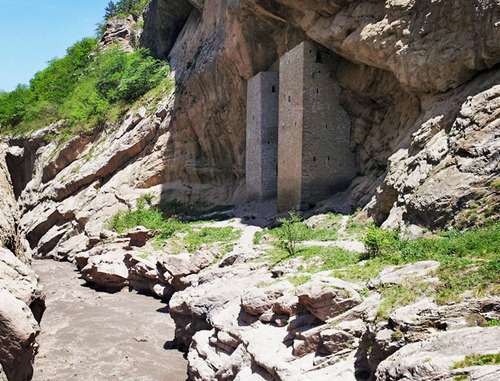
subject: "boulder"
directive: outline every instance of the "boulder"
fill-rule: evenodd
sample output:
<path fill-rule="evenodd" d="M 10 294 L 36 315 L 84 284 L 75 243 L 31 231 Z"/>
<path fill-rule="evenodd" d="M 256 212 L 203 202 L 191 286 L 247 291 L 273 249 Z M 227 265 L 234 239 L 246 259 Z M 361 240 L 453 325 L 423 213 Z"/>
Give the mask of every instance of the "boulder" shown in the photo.
<path fill-rule="evenodd" d="M 418 281 L 433 282 L 439 282 L 439 278 L 429 278 L 428 275 L 437 270 L 441 263 L 437 261 L 421 261 L 415 263 L 403 266 L 393 266 L 383 270 L 376 278 L 371 280 L 368 284 L 368 288 L 376 288 L 380 286 L 393 285 L 407 285 Z"/>
<path fill-rule="evenodd" d="M 0 248 L 0 290 L 5 290 L 24 303 L 31 309 L 36 320 L 40 323 L 45 307 L 45 296 L 40 285 L 38 283 L 38 277 L 26 264 L 22 262 L 7 249 Z"/>
<path fill-rule="evenodd" d="M 37 344 L 35 340 L 40 331 L 39 326 L 28 306 L 22 301 L 6 290 L 0 290 L 0 363 L 8 380 L 30 380 L 33 373 L 33 368 L 32 366 L 36 352 Z"/>
<path fill-rule="evenodd" d="M 126 237 L 130 239 L 130 245 L 133 246 L 137 247 L 141 247 L 145 245 L 147 241 L 156 235 L 156 232 L 152 230 L 146 228 L 142 226 L 139 226 L 135 228 L 130 230 L 126 233 Z"/>
<path fill-rule="evenodd" d="M 461 328 L 486 325 L 488 320 L 500 318 L 500 298 L 496 297 L 487 297 L 487 298 L 467 300 L 461 303 L 439 306 L 434 303 L 431 299 L 426 298 L 407 306 L 401 307 L 392 312 L 390 316 L 390 322 L 392 327 L 405 333 L 405 338 L 410 342 L 419 341 L 428 337 L 438 330 L 455 330 Z"/>
<path fill-rule="evenodd" d="M 86 281 L 100 288 L 110 291 L 115 291 L 119 290 L 127 285 L 129 274 L 128 269 L 124 262 L 126 252 L 122 250 L 114 250 L 98 256 L 93 256 L 89 258 L 86 266 L 81 270 L 82 276 Z"/>
<path fill-rule="evenodd" d="M 289 281 L 282 281 L 273 284 L 267 287 L 259 288 L 258 287 L 252 288 L 243 294 L 241 298 L 241 306 L 244 311 L 250 315 L 259 316 L 267 312 L 271 312 L 291 315 L 292 313 L 296 312 L 298 305 L 298 298 L 293 293 L 295 288 Z"/>
<path fill-rule="evenodd" d="M 315 316 L 320 320 L 325 321 L 330 318 L 338 315 L 356 306 L 361 303 L 361 298 L 356 290 L 356 286 L 342 280 L 334 278 L 323 277 L 321 278 L 316 278 L 298 287 L 296 293 L 300 303 Z"/>
<path fill-rule="evenodd" d="M 345 331 L 336 329 L 326 329 L 320 333 L 321 338 L 323 347 L 330 353 L 336 353 L 343 350 L 348 349 L 354 349 L 356 341 L 355 337 L 349 333 Z"/>
<path fill-rule="evenodd" d="M 457 372 L 452 369 L 455 363 L 463 361 L 467 355 L 476 354 L 481 355 L 498 353 L 498 344 L 500 340 L 500 326 L 484 328 L 479 327 L 467 328 L 440 333 L 435 337 L 424 341 L 406 345 L 381 363 L 376 372 L 376 380 L 384 381 L 399 380 L 420 380 L 443 379 L 452 379 Z M 493 371 L 494 376 L 483 378 L 487 380 L 492 380 L 500 378 L 500 366 Z"/>

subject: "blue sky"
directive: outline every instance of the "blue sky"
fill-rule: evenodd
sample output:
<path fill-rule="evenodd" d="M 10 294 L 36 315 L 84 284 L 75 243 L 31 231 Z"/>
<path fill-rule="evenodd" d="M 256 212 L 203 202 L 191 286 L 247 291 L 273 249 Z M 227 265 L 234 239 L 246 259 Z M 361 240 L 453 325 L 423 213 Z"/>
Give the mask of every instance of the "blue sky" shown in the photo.
<path fill-rule="evenodd" d="M 28 83 L 35 73 L 45 68 L 52 58 L 64 56 L 67 48 L 84 37 L 91 37 L 95 35 L 96 24 L 102 20 L 105 8 L 110 0 L 0 0 L 0 89 L 7 91 L 13 91 L 18 83 Z"/>

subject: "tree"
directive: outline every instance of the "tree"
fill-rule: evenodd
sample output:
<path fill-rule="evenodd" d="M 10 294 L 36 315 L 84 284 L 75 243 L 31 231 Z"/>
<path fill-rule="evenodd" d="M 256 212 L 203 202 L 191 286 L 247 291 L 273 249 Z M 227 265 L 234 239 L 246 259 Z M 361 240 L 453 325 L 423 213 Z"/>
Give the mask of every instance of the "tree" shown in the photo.
<path fill-rule="evenodd" d="M 116 4 L 112 1 L 110 1 L 105 9 L 105 19 L 108 19 L 115 16 L 118 12 L 118 8 Z"/>
<path fill-rule="evenodd" d="M 293 212 L 289 212 L 289 218 L 281 218 L 277 220 L 282 224 L 281 227 L 276 230 L 280 246 L 290 254 L 290 256 L 295 256 L 296 252 L 296 247 L 297 243 L 305 239 L 307 235 L 307 227 L 302 221 L 300 217 Z"/>

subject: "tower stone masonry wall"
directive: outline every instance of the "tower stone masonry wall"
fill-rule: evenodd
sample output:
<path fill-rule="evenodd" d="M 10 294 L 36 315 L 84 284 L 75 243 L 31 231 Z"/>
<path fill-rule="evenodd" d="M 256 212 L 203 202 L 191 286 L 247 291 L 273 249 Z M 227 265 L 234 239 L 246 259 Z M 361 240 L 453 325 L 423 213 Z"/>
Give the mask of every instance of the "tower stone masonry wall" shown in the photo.
<path fill-rule="evenodd" d="M 319 201 L 347 188 L 357 174 L 357 168 L 355 154 L 349 150 L 351 125 L 349 116 L 339 103 L 340 89 L 336 76 L 339 57 L 316 43 L 305 41 L 281 57 L 280 62 L 280 72 L 260 72 L 248 81 L 247 90 L 247 115 L 246 170 L 247 195 L 249 200 L 260 200 L 277 196 L 278 211 L 305 209 L 312 207 Z"/>
<path fill-rule="evenodd" d="M 340 89 L 335 74 L 338 63 L 338 57 L 315 43 L 305 41 L 280 58 L 280 95 L 278 160 L 279 164 L 278 181 L 278 211 L 305 209 L 314 206 L 317 202 L 328 197 L 334 193 L 346 189 L 358 172 L 354 153 L 349 150 L 351 125 L 348 114 L 339 104 Z"/>
<path fill-rule="evenodd" d="M 345 190 L 356 176 L 358 171 L 355 154 L 349 150 L 350 140 L 351 124 L 349 116 L 339 103 L 340 89 L 336 75 L 339 57 L 314 43 L 305 40 L 303 49 L 304 59 L 304 70 L 303 93 L 304 99 L 302 159 L 302 185 L 301 208 L 307 208 L 339 191 Z"/>
<path fill-rule="evenodd" d="M 299 51 L 303 48 L 302 44 L 296 48 L 282 56 L 280 60 L 280 79 L 279 112 L 278 153 L 278 211 L 296 210 L 300 208 L 302 191 L 302 154 L 303 136 L 302 131 L 304 114 L 303 110 L 304 104 L 303 90 L 304 72 L 304 55 Z"/>
<path fill-rule="evenodd" d="M 249 80 L 247 84 L 247 119 L 246 142 L 246 183 L 248 200 L 262 200 L 268 198 L 276 197 L 277 191 L 277 167 L 278 145 L 278 120 L 279 72 L 260 72 Z"/>

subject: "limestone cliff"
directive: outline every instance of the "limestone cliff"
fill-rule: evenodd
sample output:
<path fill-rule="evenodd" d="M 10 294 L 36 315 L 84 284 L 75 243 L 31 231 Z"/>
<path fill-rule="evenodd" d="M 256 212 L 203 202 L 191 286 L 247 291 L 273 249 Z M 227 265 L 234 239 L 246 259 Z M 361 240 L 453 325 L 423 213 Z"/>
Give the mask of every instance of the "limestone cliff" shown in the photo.
<path fill-rule="evenodd" d="M 341 87 L 340 100 L 351 121 L 351 149 L 355 152 L 361 173 L 346 192 L 334 196 L 326 205 L 342 210 L 365 207 L 366 214 L 388 227 L 398 227 L 407 222 L 440 227 L 454 219 L 470 200 L 490 191 L 488 186 L 498 173 L 499 138 L 498 134 L 500 49 L 499 26 L 500 8 L 495 1 L 391 1 L 289 2 L 245 0 L 169 1 L 153 0 L 144 16 L 144 30 L 139 41 L 159 56 L 170 60 L 176 84 L 173 94 L 166 94 L 162 102 L 132 111 L 104 129 L 76 137 L 61 147 L 42 138 L 48 132 L 57 130 L 60 125 L 54 125 L 29 137 L 11 139 L 7 162 L 21 210 L 22 225 L 32 248 L 44 255 L 71 237 L 83 233 L 94 234 L 116 210 L 128 208 L 141 193 L 153 191 L 163 199 L 174 198 L 192 202 L 231 203 L 244 201 L 246 80 L 260 71 L 275 68 L 279 57 L 305 39 L 313 40 L 341 56 L 336 73 Z M 106 36 L 130 34 L 132 19 L 122 23 L 110 23 Z"/>
<path fill-rule="evenodd" d="M 385 226 L 398 227 L 404 220 L 441 227 L 479 191 L 483 191 L 498 173 L 495 163 L 498 158 L 498 136 L 491 132 L 496 129 L 498 117 L 497 88 L 499 77 L 497 65 L 500 59 L 499 38 L 500 7 L 493 1 L 373 1 L 304 2 L 300 1 L 166 1 L 154 0 L 145 16 L 145 31 L 141 41 L 159 56 L 170 58 L 178 84 L 174 102 L 175 118 L 171 125 L 173 153 L 165 173 L 166 183 L 181 179 L 190 184 L 189 197 L 196 198 L 206 190 L 201 184 L 211 184 L 211 189 L 224 189 L 224 199 L 238 199 L 244 178 L 246 80 L 259 72 L 271 68 L 280 56 L 306 38 L 316 41 L 342 57 L 337 73 L 342 89 L 342 105 L 348 112 L 352 123 L 351 148 L 356 153 L 362 176 L 354 182 L 347 196 L 349 207 L 363 207 L 372 199 L 367 210 L 380 224 L 390 217 Z M 473 152 L 458 149 L 454 140 L 459 137 Z M 472 156 L 489 166 L 464 165 L 463 161 L 470 161 Z M 468 144 L 473 134 L 485 137 Z M 461 116 L 466 109 L 469 116 Z"/>
<path fill-rule="evenodd" d="M 5 141 L 0 141 L 0 275 L 0 379 L 19 380 L 31 379 L 33 371 L 32 366 L 37 347 L 36 338 L 40 331 L 39 323 L 45 309 L 45 297 L 38 283 L 38 278 L 25 262 L 29 262 L 31 258 L 31 253 L 26 244 L 19 225 L 19 215 L 10 177 L 5 158 L 7 147 Z"/>
<path fill-rule="evenodd" d="M 500 4 L 494 0 L 335 0 L 331 1 L 269 0 L 152 0 L 144 16 L 144 28 L 139 43 L 158 57 L 170 60 L 176 90 L 164 93 L 161 101 L 150 99 L 103 127 L 77 136 L 63 144 L 45 138 L 63 128 L 63 121 L 25 137 L 14 137 L 1 144 L 0 197 L 0 237 L 4 245 L 19 256 L 32 250 L 39 255 L 65 259 L 73 252 L 89 251 L 100 238 L 99 234 L 108 219 L 118 211 L 133 206 L 140 195 L 153 192 L 160 200 L 175 198 L 189 202 L 202 201 L 215 204 L 244 202 L 246 82 L 260 71 L 276 70 L 279 58 L 306 39 L 314 41 L 339 56 L 335 75 L 340 85 L 340 102 L 352 125 L 350 149 L 355 153 L 360 173 L 345 192 L 332 195 L 323 205 L 343 211 L 364 208 L 364 215 L 389 228 L 403 227 L 406 223 L 439 228 L 458 220 L 474 200 L 498 200 L 498 189 L 490 185 L 498 177 L 500 101 Z M 254 349 L 267 344 L 218 334 L 223 322 L 206 323 L 207 311 L 195 311 L 179 299 L 178 318 L 185 321 L 202 316 L 201 328 L 215 331 L 196 335 L 192 365 L 203 356 L 205 346 L 210 339 L 220 345 L 243 345 L 245 362 L 249 355 L 271 375 L 280 372 Z M 103 45 L 120 38 L 128 50 L 133 48 L 129 38 L 136 20 L 129 19 L 122 23 L 110 23 Z M 24 311 L 31 301 L 12 296 L 11 305 Z M 300 342 L 335 333 L 318 331 L 313 338 L 294 332 Z M 203 378 L 203 365 L 190 369 L 193 377 Z M 36 326 L 28 315 L 26 325 L 36 333 Z M 239 314 L 241 305 L 238 298 L 232 312 Z M 378 373 L 395 371 L 385 364 Z M 32 341 L 26 358 L 31 359 Z M 211 353 L 217 366 L 218 357 Z"/>

